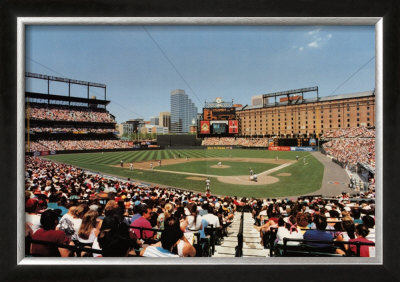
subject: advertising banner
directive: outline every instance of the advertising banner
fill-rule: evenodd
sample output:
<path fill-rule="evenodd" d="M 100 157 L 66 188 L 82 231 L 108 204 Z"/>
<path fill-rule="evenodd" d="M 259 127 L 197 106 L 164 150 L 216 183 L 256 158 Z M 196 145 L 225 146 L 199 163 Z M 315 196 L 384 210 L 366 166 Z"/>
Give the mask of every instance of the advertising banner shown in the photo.
<path fill-rule="evenodd" d="M 49 155 L 50 152 L 48 151 L 42 151 L 41 150 L 40 155 L 43 156 Z"/>
<path fill-rule="evenodd" d="M 313 147 L 290 147 L 291 151 L 306 151 L 308 152 L 315 151 L 315 148 Z"/>
<path fill-rule="evenodd" d="M 268 150 L 273 151 L 290 151 L 291 149 L 291 147 L 287 146 L 272 146 L 268 147 Z"/>
<path fill-rule="evenodd" d="M 229 120 L 229 133 L 232 134 L 237 134 L 238 132 L 238 121 L 236 120 Z"/>
<path fill-rule="evenodd" d="M 203 134 L 210 134 L 210 122 L 208 121 L 200 121 L 200 133 Z"/>

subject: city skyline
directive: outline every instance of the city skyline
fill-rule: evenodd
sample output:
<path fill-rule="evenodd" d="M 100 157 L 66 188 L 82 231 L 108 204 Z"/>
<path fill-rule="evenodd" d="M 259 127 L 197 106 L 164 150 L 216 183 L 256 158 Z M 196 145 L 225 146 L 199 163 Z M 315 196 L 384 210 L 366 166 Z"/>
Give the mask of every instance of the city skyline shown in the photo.
<path fill-rule="evenodd" d="M 107 99 L 112 101 L 107 108 L 116 118 L 116 122 L 120 123 L 135 118 L 143 118 L 149 121 L 151 116 L 158 116 L 160 112 L 170 112 L 169 104 L 170 92 L 175 89 L 184 89 L 200 112 L 206 102 L 214 101 L 216 97 L 243 105 L 251 104 L 251 97 L 262 94 L 306 87 L 318 86 L 320 95 L 324 96 L 373 90 L 375 82 L 375 37 L 374 26 L 26 26 L 26 71 L 31 72 L 107 84 Z M 47 92 L 46 82 L 26 82 L 27 89 Z M 85 97 L 87 90 L 77 87 L 72 90 L 72 95 Z M 65 94 L 65 89 L 52 82 L 51 89 L 59 94 Z M 104 97 L 101 90 L 91 89 L 90 96 Z"/>

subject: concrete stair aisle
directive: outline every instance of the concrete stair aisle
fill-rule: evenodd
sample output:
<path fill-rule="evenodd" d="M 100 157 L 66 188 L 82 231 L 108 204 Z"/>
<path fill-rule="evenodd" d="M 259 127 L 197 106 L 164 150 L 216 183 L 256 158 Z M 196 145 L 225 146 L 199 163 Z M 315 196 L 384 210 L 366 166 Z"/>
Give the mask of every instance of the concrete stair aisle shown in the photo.
<path fill-rule="evenodd" d="M 269 256 L 269 250 L 263 248 L 260 243 L 260 236 L 258 231 L 254 229 L 253 225 L 254 221 L 253 221 L 251 213 L 244 213 L 243 240 L 243 257 L 264 257 Z M 235 248 L 238 244 L 237 236 L 239 231 L 241 213 L 236 213 L 232 224 L 227 228 L 228 236 L 224 237 L 223 243 L 219 246 L 216 246 L 215 251 L 213 257 L 235 257 Z"/>
<path fill-rule="evenodd" d="M 215 251 L 213 257 L 235 257 L 235 248 L 238 244 L 237 237 L 238 231 L 239 233 L 240 221 L 241 213 L 236 212 L 234 216 L 234 218 L 231 224 L 227 229 L 227 236 L 224 237 L 221 245 L 215 247 Z"/>
<path fill-rule="evenodd" d="M 269 256 L 269 249 L 265 249 L 260 243 L 261 240 L 259 231 L 254 228 L 254 221 L 251 213 L 244 213 L 243 239 L 243 257 L 265 257 Z"/>

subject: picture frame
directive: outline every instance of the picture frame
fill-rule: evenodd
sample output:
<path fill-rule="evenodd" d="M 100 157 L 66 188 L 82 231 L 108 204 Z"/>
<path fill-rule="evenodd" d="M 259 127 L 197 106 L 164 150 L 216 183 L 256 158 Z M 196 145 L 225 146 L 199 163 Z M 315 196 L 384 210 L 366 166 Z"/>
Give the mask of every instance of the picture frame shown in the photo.
<path fill-rule="evenodd" d="M 66 280 L 71 280 L 75 277 L 85 277 L 90 273 L 96 277 L 109 277 L 112 281 L 113 273 L 120 273 L 122 279 L 129 279 L 132 275 L 154 279 L 161 277 L 164 272 L 168 275 L 179 273 L 186 273 L 191 276 L 202 273 L 205 269 L 214 273 L 216 278 L 220 277 L 224 280 L 238 278 L 238 273 L 246 273 L 249 278 L 258 279 L 261 273 L 268 273 L 268 279 L 274 279 L 285 280 L 295 273 L 301 278 L 310 279 L 307 275 L 307 271 L 310 267 L 309 263 L 291 263 L 279 262 L 268 265 L 261 261 L 242 259 L 236 262 L 218 261 L 187 259 L 177 262 L 168 262 L 156 260 L 141 262 L 136 261 L 134 265 L 121 265 L 120 259 L 112 259 L 105 263 L 94 265 L 89 260 L 85 260 L 48 267 L 55 260 L 46 260 L 32 265 L 24 264 L 20 254 L 15 254 L 16 250 L 21 250 L 21 244 L 12 238 L 21 233 L 21 225 L 17 226 L 16 233 L 7 234 L 8 242 L 1 242 L 2 247 L 7 246 L 2 262 L 6 269 L 5 278 L 12 280 L 22 280 L 26 278 L 30 280 L 50 280 L 61 275 Z M 23 84 L 21 80 L 25 71 L 19 67 L 23 64 L 20 57 L 23 37 L 19 31 L 23 24 L 44 21 L 38 18 L 23 19 L 17 15 L 24 10 L 20 5 L 6 7 L 9 25 L 5 29 L 4 38 L 10 39 L 10 45 L 3 49 L 3 57 L 8 56 L 7 67 L 14 76 L 6 75 L 2 71 L 1 80 L 7 82 L 1 86 L 6 94 L 3 103 L 11 113 L 2 116 L 8 123 L 5 127 L 5 131 L 15 142 L 3 142 L 6 164 L 2 164 L 2 172 L 8 187 L 14 187 L 8 191 L 4 191 L 5 202 L 2 198 L 4 211 L 16 211 L 14 218 L 12 214 L 4 223 L 16 226 L 17 218 L 21 218 L 21 211 L 23 200 L 22 194 L 14 195 L 17 188 L 21 186 L 21 168 L 23 172 L 23 153 L 20 152 L 21 142 L 21 112 L 16 109 L 21 105 L 20 97 L 14 94 L 23 91 Z M 392 10 L 388 6 L 382 5 L 380 9 L 381 15 L 372 17 L 368 16 L 362 18 L 355 16 L 349 16 L 341 22 L 341 17 L 329 18 L 301 19 L 275 18 L 276 22 L 283 24 L 308 24 L 312 23 L 321 24 L 363 24 L 375 22 L 379 30 L 377 36 L 381 37 L 381 41 L 376 43 L 377 49 L 384 54 L 381 58 L 382 68 L 378 68 L 376 72 L 377 81 L 376 86 L 381 91 L 385 90 L 377 102 L 377 109 L 381 108 L 383 119 L 377 122 L 377 130 L 381 130 L 380 135 L 382 140 L 377 139 L 377 147 L 382 149 L 382 158 L 377 158 L 377 170 L 382 170 L 380 175 L 384 176 L 378 181 L 377 186 L 386 187 L 394 186 L 396 179 L 393 167 L 385 165 L 387 161 L 393 160 L 393 156 L 386 150 L 395 150 L 394 144 L 386 143 L 389 139 L 395 140 L 396 122 L 389 113 L 396 113 L 395 103 L 388 102 L 390 96 L 385 89 L 393 89 L 398 91 L 398 84 L 393 77 L 398 72 L 398 55 L 390 46 L 390 38 L 398 43 L 395 32 L 397 28 L 389 25 L 394 22 L 396 11 Z M 398 271 L 395 267 L 398 262 L 398 253 L 395 246 L 388 246 L 389 242 L 394 242 L 396 232 L 383 232 L 385 237 L 382 241 L 383 253 L 380 261 L 360 266 L 358 261 L 352 262 L 347 260 L 339 265 L 317 265 L 317 273 L 325 275 L 329 274 L 329 279 L 337 280 L 345 273 L 349 276 L 376 280 L 384 278 L 390 281 Z M 218 23 L 229 24 L 229 19 L 219 19 L 214 17 L 204 18 L 165 18 L 155 17 L 153 22 L 169 24 L 203 24 Z M 376 217 L 383 219 L 380 228 L 386 229 L 385 223 L 390 224 L 390 216 L 386 217 L 389 213 L 390 207 L 395 207 L 393 200 L 395 191 L 389 195 L 383 193 L 381 198 L 377 199 L 377 204 L 382 206 Z M 255 17 L 249 17 L 241 19 L 250 24 L 259 24 L 268 20 Z M 93 24 L 93 19 L 81 18 L 79 23 L 71 21 L 70 24 Z M 286 277 L 280 276 L 289 269 L 291 273 Z M 391 63 L 389 58 L 396 56 L 397 60 Z M 116 25 L 119 21 L 115 18 L 110 20 Z M 142 23 L 149 23 L 150 18 L 145 18 Z M 140 24 L 140 19 L 136 18 L 132 21 Z M 236 17 L 230 19 L 231 23 L 237 21 Z M 104 22 L 104 18 L 99 18 L 98 23 Z M 35 16 L 41 16 L 40 11 L 33 9 L 38 12 Z M 15 179 L 10 179 L 10 175 L 16 175 Z M 16 209 L 15 204 L 19 203 Z M 67 18 L 64 23 L 68 22 Z"/>

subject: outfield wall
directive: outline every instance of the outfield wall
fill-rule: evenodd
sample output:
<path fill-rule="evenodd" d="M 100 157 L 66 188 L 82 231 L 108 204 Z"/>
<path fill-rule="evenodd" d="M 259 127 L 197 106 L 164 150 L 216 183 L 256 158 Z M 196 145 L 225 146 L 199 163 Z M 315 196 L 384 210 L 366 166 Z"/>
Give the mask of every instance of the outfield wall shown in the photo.
<path fill-rule="evenodd" d="M 272 146 L 268 147 L 268 150 L 273 151 L 306 151 L 308 152 L 317 151 L 317 147 L 302 147 L 284 146 Z"/>
<path fill-rule="evenodd" d="M 184 147 L 201 146 L 202 139 L 197 138 L 197 136 L 193 134 L 185 134 L 183 135 L 157 135 L 157 144 L 161 147 L 167 148 L 174 147 Z"/>

